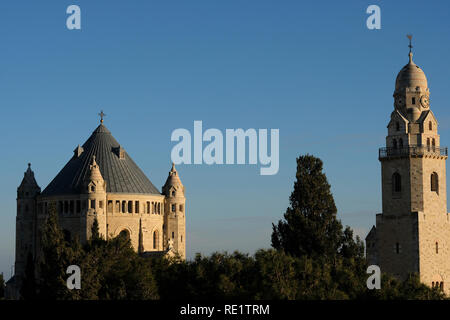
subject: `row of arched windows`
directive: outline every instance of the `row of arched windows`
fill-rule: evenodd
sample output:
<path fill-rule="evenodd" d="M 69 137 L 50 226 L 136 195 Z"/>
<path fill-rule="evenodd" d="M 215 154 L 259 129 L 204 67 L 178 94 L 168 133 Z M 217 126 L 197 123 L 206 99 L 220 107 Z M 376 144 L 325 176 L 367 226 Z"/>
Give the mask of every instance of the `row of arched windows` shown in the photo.
<path fill-rule="evenodd" d="M 440 281 L 442 282 L 436 281 L 435 283 L 433 280 L 432 284 L 432 288 L 438 288 L 443 291 L 444 289 L 444 282 Z"/>
<path fill-rule="evenodd" d="M 395 172 L 392 176 L 392 189 L 393 193 L 397 193 L 401 192 L 402 188 L 402 186 L 401 175 L 397 172 Z M 432 192 L 434 192 L 438 193 L 439 191 L 439 180 L 437 172 L 433 172 L 430 177 L 430 188 Z"/>
<path fill-rule="evenodd" d="M 152 246 L 154 250 L 159 250 L 159 234 L 158 230 L 155 230 L 153 233 L 153 246 Z M 127 239 L 130 239 L 130 233 L 126 228 L 119 233 L 120 238 L 121 237 L 123 237 Z"/>
<path fill-rule="evenodd" d="M 141 201 L 128 201 L 122 200 L 124 201 L 116 200 L 113 208 L 113 201 L 109 199 L 108 204 L 108 213 L 141 213 Z M 161 214 L 161 202 L 152 202 L 148 201 L 143 203 L 143 213 L 152 214 Z"/>

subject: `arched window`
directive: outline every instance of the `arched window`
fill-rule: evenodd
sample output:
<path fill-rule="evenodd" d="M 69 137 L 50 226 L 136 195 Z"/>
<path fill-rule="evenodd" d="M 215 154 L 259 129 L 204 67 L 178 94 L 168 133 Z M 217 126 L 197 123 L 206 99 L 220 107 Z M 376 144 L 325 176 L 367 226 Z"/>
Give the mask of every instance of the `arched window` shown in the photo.
<path fill-rule="evenodd" d="M 112 213 L 113 211 L 113 202 L 112 200 L 108 200 L 107 211 L 108 213 Z"/>
<path fill-rule="evenodd" d="M 398 121 L 396 123 L 396 131 L 399 131 L 400 129 L 400 125 Z"/>
<path fill-rule="evenodd" d="M 399 147 L 400 149 L 403 148 L 403 141 L 401 137 L 399 140 Z"/>
<path fill-rule="evenodd" d="M 434 171 L 431 175 L 431 191 L 438 193 L 439 187 L 438 178 L 438 174 L 435 172 Z"/>
<path fill-rule="evenodd" d="M 439 246 L 437 241 L 435 244 L 435 249 L 437 255 L 439 251 Z"/>
<path fill-rule="evenodd" d="M 440 290 L 442 290 L 443 292 L 444 288 L 444 282 L 440 282 Z"/>
<path fill-rule="evenodd" d="M 432 128 L 433 126 L 431 121 L 429 121 L 429 130 L 432 131 Z"/>
<path fill-rule="evenodd" d="M 126 201 L 122 201 L 122 213 L 126 213 L 127 212 L 126 208 L 127 210 Z"/>
<path fill-rule="evenodd" d="M 397 172 L 395 172 L 392 177 L 392 188 L 393 192 L 401 192 L 401 177 L 399 173 Z"/>
<path fill-rule="evenodd" d="M 393 148 L 396 149 L 397 149 L 397 140 L 395 139 L 393 139 Z"/>
<path fill-rule="evenodd" d="M 157 230 L 155 230 L 153 234 L 153 249 L 158 250 L 159 248 L 159 235 Z"/>
<path fill-rule="evenodd" d="M 396 253 L 399 254 L 400 250 L 400 246 L 398 242 L 397 241 L 396 245 L 395 249 L 396 247 Z"/>
<path fill-rule="evenodd" d="M 128 201 L 128 213 L 133 213 L 133 207 L 132 209 L 133 202 L 132 201 Z"/>
<path fill-rule="evenodd" d="M 427 138 L 427 150 L 430 151 L 430 138 Z"/>
<path fill-rule="evenodd" d="M 129 240 L 130 238 L 130 232 L 128 230 L 124 229 L 119 233 L 119 237 L 123 237 L 125 239 Z"/>
<path fill-rule="evenodd" d="M 433 137 L 432 142 L 432 149 L 434 153 L 435 150 L 435 140 Z"/>

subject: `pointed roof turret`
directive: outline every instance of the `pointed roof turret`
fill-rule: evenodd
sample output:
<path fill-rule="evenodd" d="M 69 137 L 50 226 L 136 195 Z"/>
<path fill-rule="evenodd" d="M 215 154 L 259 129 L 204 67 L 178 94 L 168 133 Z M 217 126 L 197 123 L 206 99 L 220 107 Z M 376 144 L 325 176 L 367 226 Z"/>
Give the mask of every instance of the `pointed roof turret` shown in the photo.
<path fill-rule="evenodd" d="M 89 167 L 90 171 L 89 178 L 90 181 L 103 181 L 103 178 L 100 171 L 99 167 L 96 161 L 96 156 L 94 155 L 93 154 L 91 164 Z"/>
<path fill-rule="evenodd" d="M 181 188 L 184 194 L 184 187 L 180 179 L 174 163 L 172 163 L 172 167 L 168 177 L 164 186 L 163 187 L 163 192 L 164 194 L 168 194 L 168 189 L 169 191 L 170 187 L 175 187 L 176 189 Z"/>
<path fill-rule="evenodd" d="M 34 173 L 31 168 L 31 163 L 28 163 L 28 167 L 24 174 L 24 178 L 23 178 L 19 187 L 18 186 L 18 191 L 27 189 L 28 194 L 36 193 L 40 193 L 40 188 L 35 179 Z"/>
<path fill-rule="evenodd" d="M 24 186 L 35 186 L 39 187 L 35 179 L 34 173 L 31 168 L 31 163 L 28 163 L 28 167 L 24 174 L 24 177 L 20 185 L 21 187 Z"/>

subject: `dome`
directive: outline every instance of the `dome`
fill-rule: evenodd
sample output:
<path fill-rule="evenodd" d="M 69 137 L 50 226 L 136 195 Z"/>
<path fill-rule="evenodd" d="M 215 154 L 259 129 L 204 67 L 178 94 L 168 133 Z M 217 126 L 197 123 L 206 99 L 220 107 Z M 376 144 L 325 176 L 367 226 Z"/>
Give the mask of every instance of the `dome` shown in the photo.
<path fill-rule="evenodd" d="M 395 91 L 402 91 L 408 87 L 417 88 L 415 87 L 420 87 L 424 90 L 428 89 L 427 80 L 425 74 L 422 69 L 413 62 L 412 58 L 412 54 L 410 51 L 409 56 L 409 63 L 402 68 L 398 75 L 396 79 Z"/>
<path fill-rule="evenodd" d="M 82 189 L 84 181 L 88 178 L 103 179 L 106 183 L 106 192 L 111 193 L 140 194 L 161 194 L 112 135 L 110 131 L 101 123 L 92 134 L 88 140 L 82 146 L 75 149 L 74 155 L 65 166 L 46 188 L 41 195 L 45 196 L 49 196 L 73 194 L 79 194 Z M 93 172 L 91 171 L 93 165 L 95 167 Z M 94 173 L 94 177 L 89 176 Z"/>

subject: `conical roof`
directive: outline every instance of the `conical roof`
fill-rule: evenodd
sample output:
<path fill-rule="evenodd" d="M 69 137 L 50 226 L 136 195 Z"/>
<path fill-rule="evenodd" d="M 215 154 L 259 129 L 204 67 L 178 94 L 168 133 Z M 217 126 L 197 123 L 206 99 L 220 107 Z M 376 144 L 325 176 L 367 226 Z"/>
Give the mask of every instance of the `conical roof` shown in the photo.
<path fill-rule="evenodd" d="M 42 193 L 43 196 L 47 196 L 73 194 L 78 194 L 82 192 L 83 182 L 85 181 L 86 175 L 90 174 L 90 166 L 94 155 L 103 178 L 106 182 L 106 192 L 111 193 L 144 194 L 161 194 L 158 190 L 124 150 L 103 124 L 100 124 L 81 148 L 75 149 L 74 155 Z"/>
<path fill-rule="evenodd" d="M 36 181 L 34 176 L 34 172 L 31 169 L 31 165 L 32 164 L 28 163 L 28 167 L 26 172 L 24 173 L 24 177 L 19 187 L 20 188 L 27 187 L 25 186 L 32 187 L 39 187 Z"/>

